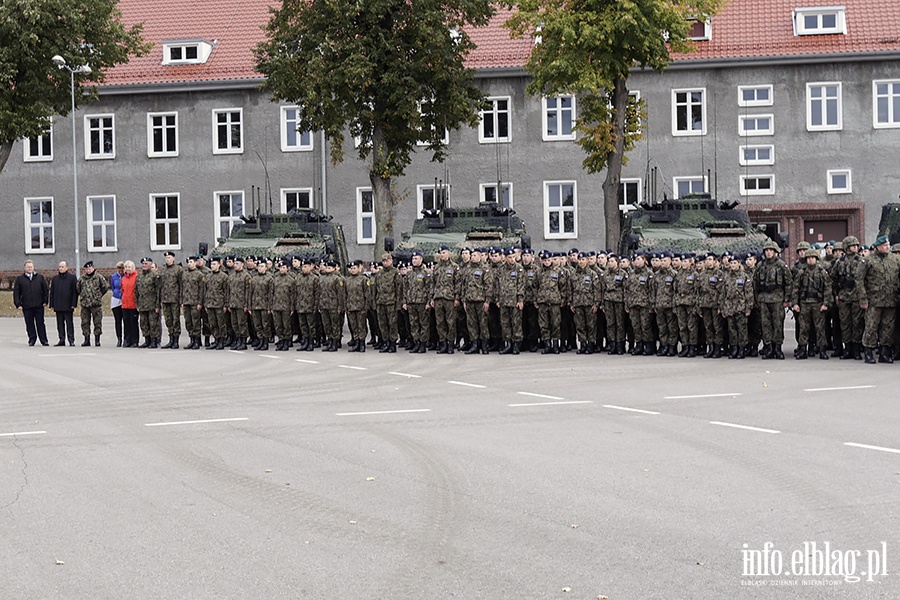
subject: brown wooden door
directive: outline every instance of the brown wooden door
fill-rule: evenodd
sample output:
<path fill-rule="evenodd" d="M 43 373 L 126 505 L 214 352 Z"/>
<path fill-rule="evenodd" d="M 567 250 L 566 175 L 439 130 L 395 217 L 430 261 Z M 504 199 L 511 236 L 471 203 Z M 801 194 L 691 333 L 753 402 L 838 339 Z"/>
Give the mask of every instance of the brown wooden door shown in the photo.
<path fill-rule="evenodd" d="M 811 244 L 818 243 L 826 243 L 829 241 L 839 241 L 848 235 L 848 220 L 812 221 L 804 220 L 804 239 Z"/>

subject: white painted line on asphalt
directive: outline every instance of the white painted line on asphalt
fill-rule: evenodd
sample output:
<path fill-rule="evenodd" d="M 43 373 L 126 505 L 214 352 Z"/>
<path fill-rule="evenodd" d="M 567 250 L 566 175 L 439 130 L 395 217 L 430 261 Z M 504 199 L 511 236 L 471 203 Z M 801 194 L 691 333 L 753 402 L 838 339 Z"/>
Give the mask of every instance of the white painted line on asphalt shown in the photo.
<path fill-rule="evenodd" d="M 528 392 L 519 391 L 517 394 L 527 396 L 547 399 L 552 400 L 564 400 L 564 398 L 555 396 L 541 394 Z"/>
<path fill-rule="evenodd" d="M 303 359 L 295 359 L 296 362 L 298 362 L 310 364 L 319 364 L 319 361 Z"/>
<path fill-rule="evenodd" d="M 405 409 L 403 410 L 368 411 L 360 412 L 334 413 L 337 416 L 350 416 L 373 415 L 394 414 L 411 413 L 430 412 L 432 409 Z"/>
<path fill-rule="evenodd" d="M 730 423 L 717 421 L 709 421 L 710 424 L 753 431 L 762 432 L 764 433 L 777 434 L 781 431 L 775 430 L 743 425 Z"/>
<path fill-rule="evenodd" d="M 0 437 L 11 437 L 27 435 L 35 435 L 46 434 L 48 431 L 28 431 L 24 432 L 0 433 Z"/>
<path fill-rule="evenodd" d="M 874 385 L 859 385 L 857 386 L 834 387 L 820 388 L 814 388 L 804 389 L 805 392 L 813 392 L 836 391 L 848 390 L 867 389 L 877 387 Z"/>
<path fill-rule="evenodd" d="M 579 404 L 585 404 L 592 403 L 594 401 L 584 400 L 582 401 L 571 401 L 549 402 L 530 403 L 508 404 L 508 407 L 521 407 L 544 406 L 562 405 Z"/>
<path fill-rule="evenodd" d="M 722 393 L 718 394 L 709 394 L 693 395 L 671 396 L 665 396 L 664 399 L 692 399 L 707 398 L 726 397 L 730 397 L 741 396 L 743 393 Z"/>
<path fill-rule="evenodd" d="M 81 352 L 76 354 L 63 353 L 53 354 L 39 354 L 40 357 L 74 357 L 95 356 L 97 353 L 91 353 Z"/>
<path fill-rule="evenodd" d="M 228 351 L 234 353 L 240 354 L 244 354 L 244 352 L 242 351 L 233 350 L 229 349 Z"/>
<path fill-rule="evenodd" d="M 221 419 L 216 419 L 196 420 L 172 422 L 166 422 L 146 423 L 145 426 L 150 427 L 177 425 L 196 424 L 215 423 L 239 421 L 246 421 L 250 418 L 223 418 Z"/>
<path fill-rule="evenodd" d="M 633 412 L 644 414 L 653 415 L 658 415 L 662 413 L 646 410 L 627 407 L 620 406 L 616 405 L 603 405 L 604 408 Z"/>
<path fill-rule="evenodd" d="M 350 369 L 355 370 L 368 370 L 368 368 L 364 367 L 348 365 L 336 365 L 340 368 Z"/>
<path fill-rule="evenodd" d="M 450 380 L 446 383 L 462 386 L 477 388 L 486 388 L 486 386 L 482 385 L 463 382 L 451 380 Z"/>
<path fill-rule="evenodd" d="M 403 377 L 412 378 L 419 378 L 423 377 L 421 375 L 411 374 L 399 372 L 387 372 L 390 374 Z"/>
<path fill-rule="evenodd" d="M 260 355 L 258 356 L 268 358 L 274 359 L 278 359 L 282 358 L 280 356 L 272 355 Z"/>
<path fill-rule="evenodd" d="M 843 444 L 843 445 L 854 447 L 873 450 L 898 454 L 900 454 L 900 449 L 889 448 L 871 445 L 849 442 Z"/>

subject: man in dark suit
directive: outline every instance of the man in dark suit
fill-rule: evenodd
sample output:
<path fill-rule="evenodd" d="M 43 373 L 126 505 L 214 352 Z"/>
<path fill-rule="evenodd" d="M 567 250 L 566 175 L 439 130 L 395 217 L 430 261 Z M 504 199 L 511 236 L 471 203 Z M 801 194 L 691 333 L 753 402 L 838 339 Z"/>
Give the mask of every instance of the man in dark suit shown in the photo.
<path fill-rule="evenodd" d="M 66 261 L 60 261 L 59 266 L 59 273 L 51 279 L 49 296 L 51 309 L 55 311 L 59 341 L 55 346 L 64 346 L 67 338 L 70 346 L 75 346 L 74 329 L 74 311 L 78 304 L 77 277 L 69 271 Z"/>
<path fill-rule="evenodd" d="M 13 291 L 14 305 L 22 312 L 25 322 L 29 346 L 34 346 L 38 338 L 43 346 L 49 346 L 44 320 L 44 307 L 49 303 L 49 290 L 47 282 L 40 273 L 35 272 L 34 265 L 31 260 L 26 260 L 24 264 L 24 273 L 16 278 Z"/>

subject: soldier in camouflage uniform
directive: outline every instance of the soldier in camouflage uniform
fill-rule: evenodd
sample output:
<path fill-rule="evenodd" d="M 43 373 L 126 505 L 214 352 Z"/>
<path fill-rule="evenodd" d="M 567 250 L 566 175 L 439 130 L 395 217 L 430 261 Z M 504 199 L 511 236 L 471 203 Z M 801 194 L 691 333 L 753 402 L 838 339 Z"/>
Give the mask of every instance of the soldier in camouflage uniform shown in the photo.
<path fill-rule="evenodd" d="M 160 334 L 159 314 L 160 310 L 160 284 L 159 277 L 152 269 L 153 263 L 152 258 L 146 257 L 141 260 L 141 269 L 135 281 L 135 300 L 139 318 L 141 331 L 144 336 L 144 341 L 138 348 L 159 348 Z"/>
<path fill-rule="evenodd" d="M 523 338 L 522 323 L 522 310 L 524 306 L 524 270 L 516 261 L 516 256 L 513 248 L 507 248 L 504 252 L 504 261 L 493 270 L 494 278 L 493 303 L 500 309 L 500 325 L 503 344 L 499 354 L 519 354 L 521 342 Z"/>
<path fill-rule="evenodd" d="M 175 256 L 173 252 L 168 251 L 164 253 L 165 265 L 160 271 L 160 298 L 163 315 L 169 337 L 169 342 L 161 348 L 179 348 L 179 340 L 181 329 L 182 282 L 183 270 L 181 265 L 175 263 Z"/>
<path fill-rule="evenodd" d="M 748 343 L 745 354 L 748 357 L 755 357 L 759 356 L 759 346 L 762 340 L 762 329 L 758 296 L 755 284 L 753 286 L 753 303 L 748 320 Z M 758 258 L 755 252 L 751 252 L 744 258 L 744 268 L 746 272 L 747 279 L 753 283 L 755 280 L 755 275 Z"/>
<path fill-rule="evenodd" d="M 832 278 L 835 300 L 839 313 L 839 320 L 841 328 L 841 337 L 846 349 L 840 359 L 862 359 L 862 338 L 865 327 L 865 311 L 860 307 L 861 291 L 863 285 L 865 268 L 863 260 L 859 253 L 860 244 L 857 238 L 853 236 L 846 236 L 842 242 L 844 255 L 836 261 L 832 271 Z"/>
<path fill-rule="evenodd" d="M 472 341 L 469 334 L 465 304 L 461 296 L 461 287 L 460 289 L 460 296 L 456 311 L 456 320 L 457 342 L 461 342 L 460 350 L 467 351 L 471 349 Z M 457 275 L 461 286 L 467 272 L 471 267 L 471 260 L 472 248 L 463 248 L 460 252 L 460 261 Z"/>
<path fill-rule="evenodd" d="M 396 353 L 398 330 L 397 311 L 398 305 L 402 303 L 402 292 L 399 272 L 393 265 L 393 257 L 386 251 L 382 256 L 382 267 L 375 276 L 375 305 L 379 323 L 379 328 L 384 344 L 378 353 Z"/>
<path fill-rule="evenodd" d="M 560 332 L 561 308 L 569 304 L 567 285 L 567 279 L 559 266 L 553 265 L 551 253 L 544 251 L 541 255 L 541 262 L 542 266 L 537 275 L 535 294 L 543 345 L 542 354 L 559 354 L 560 348 Z"/>
<path fill-rule="evenodd" d="M 348 352 L 365 352 L 367 330 L 366 319 L 366 312 L 372 301 L 372 295 L 371 280 L 362 273 L 363 261 L 357 260 L 351 263 L 349 267 L 349 274 L 345 281 L 347 319 L 351 337 L 348 347 Z"/>
<path fill-rule="evenodd" d="M 257 351 L 267 351 L 269 346 L 269 338 L 272 334 L 270 330 L 268 316 L 273 307 L 274 284 L 273 277 L 268 272 L 268 264 L 264 261 L 258 261 L 257 266 L 257 275 L 249 280 L 248 307 L 257 337 L 251 346 Z"/>
<path fill-rule="evenodd" d="M 646 256 L 639 254 L 634 257 L 632 262 L 633 266 L 626 282 L 625 297 L 625 308 L 631 321 L 634 332 L 634 344 L 632 350 L 632 355 L 650 355 L 655 354 L 655 342 L 653 338 L 652 325 L 651 304 L 653 273 L 646 263 Z"/>
<path fill-rule="evenodd" d="M 203 303 L 202 292 L 204 274 L 197 266 L 197 256 L 190 256 L 187 260 L 187 269 L 181 273 L 181 303 L 185 320 L 185 328 L 189 334 L 190 343 L 184 349 L 199 349 L 201 345 L 202 326 L 201 321 L 201 311 Z M 177 340 L 174 345 L 169 346 L 177 348 Z"/>
<path fill-rule="evenodd" d="M 770 240 L 763 245 L 764 259 L 757 265 L 754 277 L 754 284 L 760 308 L 764 347 L 760 355 L 764 359 L 784 359 L 782 348 L 784 337 L 784 324 L 785 310 L 789 305 L 789 299 L 792 282 L 791 270 L 778 256 L 780 248 L 774 241 Z"/>
<path fill-rule="evenodd" d="M 317 336 L 315 318 L 318 308 L 317 303 L 319 278 L 314 272 L 314 267 L 312 259 L 302 259 L 301 264 L 301 270 L 294 281 L 295 290 L 294 295 L 295 304 L 294 310 L 298 317 L 300 335 L 302 340 L 296 351 L 314 351 L 314 341 Z"/>
<path fill-rule="evenodd" d="M 423 264 L 423 257 L 421 252 L 415 250 L 412 254 L 412 265 L 405 280 L 403 309 L 408 313 L 410 325 L 410 336 L 412 345 L 409 349 L 410 353 L 425 353 L 429 334 L 428 306 L 433 296 L 432 287 L 432 275 Z"/>
<path fill-rule="evenodd" d="M 799 329 L 799 345 L 795 355 L 795 359 L 806 359 L 808 355 L 808 349 L 810 329 L 812 325 L 817 336 L 817 346 L 820 359 L 828 359 L 824 322 L 824 317 L 832 301 L 832 292 L 831 279 L 826 270 L 818 264 L 818 251 L 811 249 L 805 252 L 806 268 L 799 270 L 793 280 L 791 298 L 792 309 L 797 316 L 797 321 Z"/>
<path fill-rule="evenodd" d="M 319 313 L 322 318 L 323 331 L 325 338 L 325 343 L 322 348 L 322 352 L 334 352 L 340 349 L 343 326 L 343 317 L 346 305 L 346 292 L 343 278 L 337 271 L 337 262 L 330 260 L 324 263 L 322 273 L 319 277 L 318 302 Z"/>
<path fill-rule="evenodd" d="M 895 323 L 895 310 L 900 283 L 900 258 L 890 253 L 890 244 L 887 236 L 881 236 L 876 239 L 874 252 L 865 260 L 862 284 L 860 291 L 860 305 L 866 312 L 865 330 L 862 341 L 865 351 L 865 362 L 869 364 L 876 363 L 873 354 L 875 346 L 880 347 L 879 362 L 893 363 L 892 346 Z"/>
<path fill-rule="evenodd" d="M 660 265 L 652 281 L 652 304 L 658 328 L 660 345 L 660 356 L 677 356 L 678 332 L 677 321 L 675 313 L 675 280 L 677 273 L 672 265 L 673 255 L 668 252 L 663 252 L 660 258 Z"/>
<path fill-rule="evenodd" d="M 481 248 L 475 248 L 470 255 L 470 266 L 462 271 L 460 293 L 466 312 L 466 321 L 469 332 L 470 347 L 465 354 L 489 353 L 490 335 L 488 324 L 488 315 L 489 303 L 492 293 L 492 284 L 493 280 L 484 264 L 485 251 Z"/>
<path fill-rule="evenodd" d="M 81 309 L 81 328 L 84 339 L 82 346 L 90 346 L 91 321 L 93 320 L 93 329 L 96 346 L 100 347 L 100 340 L 102 333 L 102 298 L 110 288 L 105 278 L 94 268 L 93 261 L 88 261 L 84 266 L 85 271 L 76 284 L 76 289 Z"/>
<path fill-rule="evenodd" d="M 533 352 L 538 351 L 538 341 L 540 330 L 537 307 L 535 302 L 536 294 L 535 288 L 536 280 L 540 265 L 535 262 L 533 249 L 527 248 L 522 250 L 521 257 L 521 263 L 525 277 L 523 309 L 522 313 L 523 329 L 523 348 Z"/>
<path fill-rule="evenodd" d="M 241 257 L 235 257 L 233 270 L 229 277 L 228 284 L 227 311 L 235 336 L 235 340 L 232 349 L 237 350 L 246 350 L 249 333 L 247 314 L 248 309 L 249 289 L 251 277 L 245 269 L 245 260 Z"/>
<path fill-rule="evenodd" d="M 290 272 L 291 266 L 287 258 L 278 262 L 278 273 L 273 277 L 272 314 L 274 325 L 274 332 L 278 339 L 275 351 L 288 351 L 292 343 L 292 326 L 291 322 L 295 304 L 295 279 Z"/>
<path fill-rule="evenodd" d="M 602 299 L 602 285 L 599 277 L 595 271 L 589 268 L 587 254 L 581 251 L 578 256 L 578 264 L 568 286 L 569 298 L 569 306 L 574 318 L 577 340 L 579 344 L 577 354 L 593 354 L 595 345 L 594 338 L 596 314 Z"/>
<path fill-rule="evenodd" d="M 730 359 L 745 359 L 747 342 L 747 322 L 753 302 L 753 284 L 744 268 L 740 257 L 733 257 L 729 262 L 729 268 L 724 272 L 720 292 L 720 311 L 727 323 L 730 345 L 728 355 Z"/>
<path fill-rule="evenodd" d="M 607 323 L 607 335 L 611 342 L 611 349 L 608 354 L 625 355 L 626 326 L 625 319 L 625 292 L 628 275 L 619 265 L 619 256 L 610 253 L 607 257 L 607 267 L 604 273 L 604 278 L 602 286 L 604 300 L 603 307 Z"/>
<path fill-rule="evenodd" d="M 723 354 L 725 339 L 725 324 L 724 319 L 719 311 L 719 299 L 723 273 L 715 254 L 711 252 L 705 256 L 703 269 L 700 273 L 697 300 L 703 324 L 707 348 L 704 358 L 720 358 Z"/>
<path fill-rule="evenodd" d="M 699 325 L 697 309 L 697 291 L 699 287 L 699 278 L 695 269 L 693 259 L 693 254 L 686 254 L 681 256 L 681 267 L 676 274 L 674 285 L 674 302 L 679 335 L 682 345 L 682 349 L 677 356 L 684 357 L 696 357 L 697 347 L 699 343 Z"/>
<path fill-rule="evenodd" d="M 224 311 L 226 303 L 228 288 L 228 276 L 222 268 L 222 257 L 213 255 L 210 262 L 210 273 L 205 277 L 203 293 L 204 303 L 209 318 L 211 331 L 216 343 L 208 348 L 215 350 L 224 350 L 228 339 L 228 329 L 226 325 L 226 315 Z"/>
<path fill-rule="evenodd" d="M 438 339 L 438 354 L 453 354 L 456 341 L 456 313 L 459 303 L 459 276 L 457 267 L 450 259 L 450 251 L 448 246 L 441 246 L 439 252 L 439 259 L 432 272 L 432 293 L 431 306 L 434 310 Z"/>

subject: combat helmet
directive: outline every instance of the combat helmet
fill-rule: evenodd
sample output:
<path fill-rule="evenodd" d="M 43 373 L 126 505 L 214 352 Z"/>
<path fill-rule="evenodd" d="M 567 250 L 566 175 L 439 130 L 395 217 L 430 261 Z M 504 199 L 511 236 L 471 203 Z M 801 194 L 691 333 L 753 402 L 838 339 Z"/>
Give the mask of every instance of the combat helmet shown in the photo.
<path fill-rule="evenodd" d="M 816 250 L 811 248 L 806 250 L 803 256 L 806 258 L 812 257 L 819 258 L 820 256 L 818 250 Z"/>
<path fill-rule="evenodd" d="M 797 242 L 796 249 L 798 252 L 803 251 L 810 249 L 811 246 L 809 242 L 803 241 Z"/>
<path fill-rule="evenodd" d="M 855 245 L 859 246 L 860 244 L 859 239 L 854 236 L 846 236 L 843 240 L 843 248 L 846 249 L 851 245 Z"/>
<path fill-rule="evenodd" d="M 774 250 L 779 253 L 781 249 L 775 241 L 770 239 L 766 242 L 765 242 L 763 246 L 763 250 L 767 250 L 769 249 Z"/>

